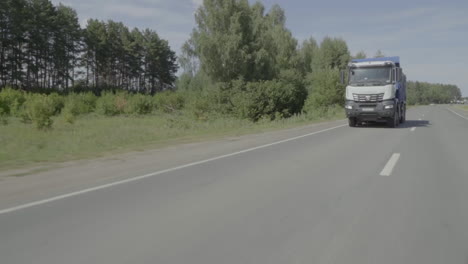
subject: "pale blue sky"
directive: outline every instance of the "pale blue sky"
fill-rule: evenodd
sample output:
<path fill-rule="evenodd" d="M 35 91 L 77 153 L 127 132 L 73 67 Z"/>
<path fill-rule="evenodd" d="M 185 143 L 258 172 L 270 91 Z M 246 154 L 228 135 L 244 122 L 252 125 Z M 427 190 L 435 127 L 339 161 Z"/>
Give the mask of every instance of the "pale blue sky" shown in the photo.
<path fill-rule="evenodd" d="M 379 48 L 385 55 L 397 55 L 401 57 L 403 67 L 409 79 L 424 81 L 456 84 L 461 88 L 464 96 L 468 96 L 468 1 L 456 0 L 437 1 L 427 0 L 395 0 L 391 1 L 361 0 L 335 0 L 319 1 L 297 0 L 264 0 L 263 2 L 267 8 L 276 3 L 286 10 L 287 26 L 300 41 L 312 36 L 319 41 L 325 36 L 340 37 L 346 40 L 352 53 L 362 50 L 372 57 Z M 162 37 L 168 40 L 172 48 L 178 52 L 194 26 L 193 13 L 202 0 L 107 0 L 103 1 L 93 0 L 52 0 L 56 3 L 61 2 L 72 7 L 77 11 L 83 26 L 88 18 L 109 19 L 120 21 L 130 27 L 149 28 L 156 30 Z"/>

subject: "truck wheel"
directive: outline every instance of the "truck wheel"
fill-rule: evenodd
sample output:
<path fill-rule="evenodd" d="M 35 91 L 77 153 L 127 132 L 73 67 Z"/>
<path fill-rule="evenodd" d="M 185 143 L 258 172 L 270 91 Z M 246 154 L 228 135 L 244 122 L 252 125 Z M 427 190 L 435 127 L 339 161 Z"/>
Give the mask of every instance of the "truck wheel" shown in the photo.
<path fill-rule="evenodd" d="M 387 120 L 387 126 L 391 128 L 395 128 L 399 125 L 399 121 L 400 117 L 399 119 L 398 111 L 395 111 L 394 116 L 391 118 Z"/>
<path fill-rule="evenodd" d="M 406 119 L 406 108 L 404 105 L 400 118 L 400 122 L 401 124 L 405 123 Z"/>
<path fill-rule="evenodd" d="M 355 127 L 357 126 L 357 122 L 356 118 L 348 118 L 349 127 Z"/>

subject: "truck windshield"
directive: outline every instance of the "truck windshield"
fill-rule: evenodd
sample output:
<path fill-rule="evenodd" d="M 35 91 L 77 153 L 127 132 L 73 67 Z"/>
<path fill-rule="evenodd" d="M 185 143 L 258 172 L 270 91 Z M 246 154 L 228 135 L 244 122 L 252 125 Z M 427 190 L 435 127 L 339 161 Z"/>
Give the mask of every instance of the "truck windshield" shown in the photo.
<path fill-rule="evenodd" d="M 349 83 L 352 85 L 383 85 L 387 84 L 391 82 L 391 67 L 365 67 L 361 68 L 354 68 L 350 69 L 350 79 Z"/>

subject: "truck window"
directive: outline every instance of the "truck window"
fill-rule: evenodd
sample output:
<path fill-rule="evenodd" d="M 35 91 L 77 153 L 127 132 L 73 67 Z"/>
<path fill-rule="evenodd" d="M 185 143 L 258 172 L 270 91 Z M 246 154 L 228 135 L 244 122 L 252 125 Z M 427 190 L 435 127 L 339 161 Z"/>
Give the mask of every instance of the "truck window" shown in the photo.
<path fill-rule="evenodd" d="M 364 67 L 362 68 L 352 68 L 350 71 L 350 84 L 362 84 L 383 83 L 391 83 L 391 67 Z"/>

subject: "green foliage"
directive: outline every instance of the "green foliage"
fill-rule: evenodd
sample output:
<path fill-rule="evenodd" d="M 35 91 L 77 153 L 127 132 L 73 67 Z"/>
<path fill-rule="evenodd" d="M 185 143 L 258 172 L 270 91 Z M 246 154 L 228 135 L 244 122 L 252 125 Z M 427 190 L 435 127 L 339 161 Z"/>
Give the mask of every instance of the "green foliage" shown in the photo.
<path fill-rule="evenodd" d="M 138 94 L 134 94 L 136 95 L 133 95 L 128 98 L 128 102 L 125 109 L 125 113 L 129 114 L 142 115 L 151 113 L 154 109 L 155 105 L 155 103 L 152 97 L 147 95 Z"/>
<path fill-rule="evenodd" d="M 210 85 L 205 87 L 202 91 L 197 91 L 185 92 L 184 95 L 187 100 L 185 106 L 186 112 L 191 112 L 196 120 L 207 120 L 210 118 L 222 116 L 226 116 L 233 111 L 228 103 L 230 99 L 230 95 L 227 91 L 220 89 L 220 86 Z"/>
<path fill-rule="evenodd" d="M 155 95 L 155 101 L 156 107 L 164 112 L 169 113 L 174 112 L 180 110 L 185 106 L 186 100 L 184 94 L 181 92 L 165 91 L 167 92 L 162 92 Z"/>
<path fill-rule="evenodd" d="M 309 95 L 305 103 L 304 112 L 309 112 L 332 105 L 344 105 L 344 96 L 345 88 L 340 82 L 340 74 L 338 69 L 328 69 L 314 72 L 308 75 L 307 80 L 308 85 Z"/>
<path fill-rule="evenodd" d="M 54 96 L 50 96 L 39 94 L 32 94 L 27 96 L 27 98 L 23 106 L 22 114 L 23 121 L 28 122 L 33 122 L 38 129 L 44 129 L 49 128 L 53 125 L 52 117 L 56 112 L 56 104 Z"/>
<path fill-rule="evenodd" d="M 96 103 L 96 112 L 103 115 L 109 116 L 113 116 L 124 113 L 128 103 L 128 94 L 122 92 L 120 93 L 115 94 L 110 92 L 104 92 L 98 99 Z"/>
<path fill-rule="evenodd" d="M 343 118 L 344 116 L 344 110 L 342 105 L 329 105 L 331 106 L 327 106 L 318 108 L 310 108 L 308 109 L 310 110 L 305 113 L 304 114 L 307 119 L 312 120 L 328 120 L 338 118 Z"/>
<path fill-rule="evenodd" d="M 21 108 L 21 107 L 25 101 L 25 96 L 24 92 L 10 88 L 5 88 L 0 91 L 0 108 L 4 116 L 5 115 L 18 115 Z"/>
<path fill-rule="evenodd" d="M 303 74 L 306 74 L 312 72 L 312 66 L 317 64 L 316 60 L 317 60 L 319 49 L 319 47 L 315 39 L 311 37 L 303 42 L 301 47 L 299 51 L 299 55 L 301 60 L 301 64 L 300 66 Z"/>
<path fill-rule="evenodd" d="M 355 56 L 354 54 L 353 59 L 363 59 L 367 58 L 367 56 L 365 52 L 363 51 L 358 52 Z"/>
<path fill-rule="evenodd" d="M 64 97 L 56 93 L 50 93 L 52 94 L 48 95 L 48 98 L 51 103 L 51 107 L 54 109 L 53 114 L 56 115 L 60 113 L 65 104 L 65 102 Z"/>
<path fill-rule="evenodd" d="M 234 93 L 232 96 L 233 111 L 239 118 L 247 118 L 253 121 L 257 121 L 263 118 L 267 118 L 272 120 L 278 118 L 286 118 L 291 116 L 300 112 L 303 106 L 307 93 L 303 84 L 300 80 L 299 75 L 294 72 L 289 71 L 281 74 L 282 79 L 278 80 L 243 83 L 242 81 L 236 81 L 232 83 Z"/>
<path fill-rule="evenodd" d="M 316 60 L 313 60 L 312 71 L 318 71 L 324 69 L 345 69 L 351 57 L 346 43 L 343 39 L 335 38 L 325 37 L 321 43 L 318 51 Z"/>
<path fill-rule="evenodd" d="M 5 113 L 3 108 L 0 108 L 0 124 L 3 125 L 7 125 L 8 123 L 8 121 L 6 113 Z"/>
<path fill-rule="evenodd" d="M 456 85 L 436 84 L 429 83 L 423 82 L 416 82 L 408 81 L 407 84 L 407 98 L 408 104 L 424 104 L 435 103 L 440 104 L 445 103 L 449 103 L 454 100 L 457 100 L 461 98 L 461 90 Z"/>
<path fill-rule="evenodd" d="M 207 74 L 206 75 L 203 71 L 199 71 L 194 75 L 193 76 L 188 73 L 183 73 L 178 79 L 176 83 L 176 87 L 178 91 L 197 91 L 199 92 L 204 90 L 213 85 L 213 83 Z"/>
<path fill-rule="evenodd" d="M 247 81 L 270 80 L 275 79 L 281 70 L 297 67 L 299 60 L 296 49 L 297 43 L 291 33 L 285 26 L 286 17 L 284 11 L 278 5 L 274 5 L 266 15 L 264 6 L 258 2 L 251 6 L 247 0 L 207 0 L 196 12 L 196 26 L 191 37 L 184 46 L 181 61 L 187 73 L 194 75 L 193 70 L 200 67 L 215 82 L 229 82 L 235 79 L 241 79 Z"/>
<path fill-rule="evenodd" d="M 62 111 L 61 114 L 62 117 L 65 122 L 72 124 L 74 124 L 76 120 L 76 114 L 74 114 L 72 109 L 65 106 Z"/>
<path fill-rule="evenodd" d="M 72 93 L 66 96 L 64 109 L 61 111 L 67 111 L 74 116 L 78 116 L 78 115 L 90 113 L 94 111 L 96 107 L 96 103 L 98 98 L 93 93 L 89 92 L 85 93 Z"/>
<path fill-rule="evenodd" d="M 85 93 L 72 93 L 66 96 L 65 101 L 65 105 L 61 112 L 63 118 L 65 122 L 72 124 L 75 122 L 77 116 L 93 112 L 95 110 L 96 106 L 97 97 L 92 93 L 89 92 Z"/>

